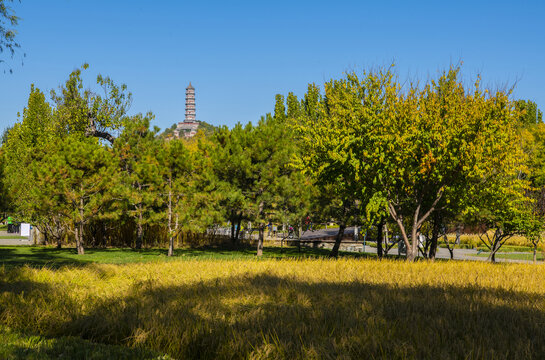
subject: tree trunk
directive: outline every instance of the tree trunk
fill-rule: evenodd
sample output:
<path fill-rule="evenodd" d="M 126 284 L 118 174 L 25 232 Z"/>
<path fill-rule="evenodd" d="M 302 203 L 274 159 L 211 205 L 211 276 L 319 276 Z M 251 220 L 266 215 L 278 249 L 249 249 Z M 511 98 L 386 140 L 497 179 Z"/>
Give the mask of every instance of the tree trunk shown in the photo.
<path fill-rule="evenodd" d="M 81 223 L 76 223 L 75 225 L 75 229 L 74 229 L 76 241 L 76 246 L 77 254 L 79 255 L 83 255 L 84 253 L 84 248 L 82 242 L 82 229 L 83 227 Z"/>
<path fill-rule="evenodd" d="M 461 226 L 459 223 L 456 227 L 456 238 L 455 243 L 456 245 L 460 245 Z"/>
<path fill-rule="evenodd" d="M 384 239 L 383 244 L 384 242 L 385 246 L 383 253 L 384 256 L 387 256 L 389 251 L 391 247 L 391 245 L 389 245 L 389 234 L 388 225 L 385 221 L 384 230 L 385 234 L 384 235 Z"/>
<path fill-rule="evenodd" d="M 428 254 L 428 259 L 432 261 L 434 261 L 436 257 L 437 248 L 438 244 L 438 240 L 440 228 L 440 223 L 438 216 L 434 219 L 433 226 L 432 234 L 431 236 Z"/>
<path fill-rule="evenodd" d="M 384 223 L 384 219 L 382 216 L 377 227 L 377 235 L 376 239 L 377 247 L 377 255 L 379 259 L 383 259 L 383 235 Z"/>
<path fill-rule="evenodd" d="M 175 218 L 175 230 L 177 246 L 179 247 L 179 215 L 177 211 Z M 178 204 L 178 198 L 176 203 Z"/>
<path fill-rule="evenodd" d="M 46 230 L 47 231 L 43 231 L 44 237 L 44 245 L 48 245 L 49 243 L 48 239 L 49 241 L 48 231 Z M 37 244 L 36 237 L 34 239 L 34 245 L 36 245 Z"/>
<path fill-rule="evenodd" d="M 390 202 L 388 206 L 390 214 L 392 217 L 396 222 L 401 232 L 402 238 L 402 240 L 405 246 L 407 259 L 408 261 L 412 261 L 414 258 L 413 256 L 413 259 L 409 259 L 409 254 L 411 251 L 411 245 L 408 238 L 405 227 L 403 223 L 403 217 L 402 215 L 398 215 L 394 207 Z M 399 242 L 398 245 L 398 249 L 401 254 L 401 251 L 399 247 Z"/>
<path fill-rule="evenodd" d="M 264 232 L 264 228 L 261 224 L 259 227 L 259 232 L 257 248 L 257 255 L 258 257 L 262 256 L 263 252 L 263 246 Z"/>
<path fill-rule="evenodd" d="M 451 247 L 448 238 L 446 234 L 444 234 L 445 242 L 450 255 L 450 260 L 453 260 L 454 258 L 454 250 L 455 242 L 452 246 L 452 249 Z"/>
<path fill-rule="evenodd" d="M 79 225 L 79 234 L 78 249 L 78 253 L 79 255 L 83 255 L 84 254 L 83 237 L 83 225 L 82 221 Z"/>
<path fill-rule="evenodd" d="M 235 221 L 233 215 L 231 218 L 231 240 L 232 244 L 234 244 L 236 243 L 235 232 Z"/>
<path fill-rule="evenodd" d="M 261 201 L 258 208 L 259 230 L 258 240 L 257 249 L 257 255 L 258 257 L 262 256 L 263 250 L 264 229 L 264 227 L 261 219 L 263 214 L 264 205 L 263 201 Z M 250 227 L 251 229 L 251 225 L 250 223 Z M 250 237 L 251 239 L 251 234 Z"/>
<path fill-rule="evenodd" d="M 78 224 L 75 224 L 74 227 L 74 232 L 76 244 L 76 248 L 78 255 L 79 253 L 79 236 L 78 232 L 79 232 L 78 228 Z"/>
<path fill-rule="evenodd" d="M 533 263 L 535 264 L 537 261 L 537 243 L 534 244 L 533 253 Z"/>
<path fill-rule="evenodd" d="M 338 257 L 339 250 L 342 239 L 343 238 L 346 225 L 345 223 L 340 223 L 339 226 L 339 230 L 337 235 L 335 239 L 335 243 L 329 256 L 330 257 Z"/>
<path fill-rule="evenodd" d="M 488 260 L 494 263 L 496 262 L 496 258 L 495 257 L 496 253 L 499 249 L 499 241 L 495 238 L 492 246 L 490 250 L 491 250 Z"/>
<path fill-rule="evenodd" d="M 418 252 L 419 238 L 420 233 L 413 227 L 412 231 L 411 232 L 411 241 L 412 241 L 407 248 L 407 255 L 406 260 L 410 262 L 413 262 L 416 258 L 418 256 Z"/>
<path fill-rule="evenodd" d="M 172 227 L 172 181 L 170 177 L 169 180 L 169 184 L 168 205 L 168 218 L 169 240 L 169 247 L 167 256 L 172 256 L 174 251 L 174 233 Z"/>
<path fill-rule="evenodd" d="M 140 203 L 137 208 L 138 210 L 137 234 L 137 237 L 135 247 L 136 249 L 140 249 L 142 248 L 143 238 L 143 221 L 142 206 Z"/>
<path fill-rule="evenodd" d="M 79 227 L 77 235 L 76 234 L 77 239 L 76 243 L 78 256 L 79 255 L 83 255 L 84 253 L 83 240 L 83 230 L 84 208 L 84 202 L 83 198 L 80 198 L 79 216 L 80 220 L 78 224 L 75 226 Z"/>

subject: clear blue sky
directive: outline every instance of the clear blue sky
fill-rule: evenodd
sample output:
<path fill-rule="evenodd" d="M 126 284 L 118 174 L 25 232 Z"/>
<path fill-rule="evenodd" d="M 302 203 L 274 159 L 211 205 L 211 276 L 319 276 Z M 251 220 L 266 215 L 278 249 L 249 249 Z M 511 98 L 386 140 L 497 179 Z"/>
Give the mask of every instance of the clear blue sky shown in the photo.
<path fill-rule="evenodd" d="M 534 100 L 541 109 L 545 109 L 545 1 L 479 1 L 441 0 L 431 1 L 408 0 L 360 1 L 182 1 L 98 0 L 90 1 L 68 0 L 23 0 L 12 5 L 21 18 L 18 37 L 23 49 L 7 63 L 14 71 L 12 75 L 0 73 L 0 130 L 15 122 L 26 103 L 31 82 L 47 93 L 65 81 L 71 71 L 85 62 L 91 64 L 85 82 L 92 88 L 97 73 L 111 76 L 117 83 L 126 83 L 135 98 L 129 113 L 153 111 L 156 116 L 155 125 L 164 128 L 184 119 L 184 90 L 190 80 L 196 89 L 197 118 L 217 125 L 253 121 L 274 108 L 274 94 L 292 91 L 301 96 L 309 82 L 323 83 L 327 79 L 341 77 L 345 71 L 387 65 L 395 61 L 401 77 L 426 78 L 460 60 L 464 61 L 463 74 L 468 80 L 481 72 L 485 84 L 494 87 L 517 82 L 515 97 Z M 24 51 L 24 66 L 19 65 Z"/>

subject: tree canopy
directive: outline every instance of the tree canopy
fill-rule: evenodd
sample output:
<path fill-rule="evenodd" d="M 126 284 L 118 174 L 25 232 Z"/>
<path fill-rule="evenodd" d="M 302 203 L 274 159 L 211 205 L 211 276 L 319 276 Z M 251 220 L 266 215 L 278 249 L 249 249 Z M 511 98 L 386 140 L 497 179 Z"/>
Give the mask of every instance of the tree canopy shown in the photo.
<path fill-rule="evenodd" d="M 300 229 L 310 217 L 325 222 L 334 221 L 339 227 L 331 255 L 336 257 L 348 226 L 376 229 L 377 255 L 382 256 L 382 230 L 395 227 L 411 261 L 421 254 L 433 260 L 440 238 L 452 226 L 464 223 L 479 229 L 492 261 L 500 247 L 513 235 L 526 236 L 535 245 L 540 238 L 545 206 L 545 130 L 540 109 L 530 100 L 513 100 L 510 91 L 484 89 L 479 78 L 470 86 L 463 81 L 460 67 L 452 67 L 422 83 L 401 81 L 392 67 L 347 74 L 322 85 L 310 84 L 300 100 L 292 93 L 276 95 L 273 110 L 256 123 L 236 124 L 233 128 L 205 126 L 193 139 L 176 139 L 152 126 L 153 113 L 128 115 L 132 96 L 125 85 L 117 85 L 108 77 L 99 75 L 96 80 L 101 92 L 83 88 L 83 67 L 70 73 L 66 82 L 47 99 L 42 91 L 31 85 L 28 103 L 19 122 L 6 132 L 1 149 L 0 176 L 3 209 L 17 214 L 18 219 L 30 222 L 60 245 L 71 233 L 81 254 L 89 238 L 96 244 L 114 243 L 138 248 L 168 241 L 170 256 L 179 240 L 212 234 L 229 224 L 231 243 L 238 245 L 241 228 L 258 231 L 257 254 L 262 255 L 265 224 L 275 223 Z"/>

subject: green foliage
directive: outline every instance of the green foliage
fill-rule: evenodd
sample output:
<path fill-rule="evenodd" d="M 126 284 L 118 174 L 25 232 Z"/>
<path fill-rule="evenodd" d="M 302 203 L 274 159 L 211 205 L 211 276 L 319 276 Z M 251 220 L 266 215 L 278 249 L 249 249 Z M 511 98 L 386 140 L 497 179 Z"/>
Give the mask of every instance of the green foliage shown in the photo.
<path fill-rule="evenodd" d="M 150 224 L 159 220 L 159 213 L 158 209 L 164 201 L 161 195 L 160 190 L 162 184 L 161 169 L 156 155 L 160 148 L 160 142 L 155 138 L 156 132 L 150 130 L 150 122 L 153 118 L 152 113 L 145 116 L 139 115 L 124 119 L 123 124 L 124 130 L 114 143 L 114 150 L 118 163 L 118 168 L 122 174 L 118 187 L 114 190 L 117 196 L 122 199 L 120 209 L 124 215 L 134 219 L 137 226 L 136 233 L 136 248 L 142 248 L 143 228 L 145 224 Z"/>
<path fill-rule="evenodd" d="M 79 133 L 89 136 L 101 138 L 113 143 L 114 137 L 110 132 L 121 129 L 132 100 L 132 94 L 128 92 L 126 84 L 116 85 L 110 77 L 105 77 L 99 74 L 95 82 L 101 88 L 103 96 L 88 89 L 84 89 L 82 75 L 82 71 L 87 69 L 88 65 L 84 64 L 81 69 L 77 69 L 72 72 L 64 85 L 59 88 L 58 92 L 51 90 L 51 96 L 56 105 L 56 116 L 57 126 L 61 131 L 71 133 Z"/>
<path fill-rule="evenodd" d="M 17 26 L 20 19 L 18 16 L 16 16 L 12 8 L 7 4 L 13 2 L 13 0 L 0 0 L 0 53 L 4 53 L 4 51 L 10 52 L 11 58 L 15 54 L 15 50 L 21 46 L 16 39 L 16 33 L 15 26 Z M 0 63 L 6 60 L 0 59 Z M 8 71 L 12 74 L 12 68 Z"/>
<path fill-rule="evenodd" d="M 200 121 L 199 124 L 199 130 L 201 130 L 204 132 L 205 136 L 212 136 L 214 132 L 219 128 L 215 126 L 204 121 Z"/>
<path fill-rule="evenodd" d="M 7 200 L 11 209 L 18 213 L 19 219 L 29 221 L 38 221 L 42 218 L 47 216 L 48 209 L 42 206 L 31 190 L 39 185 L 36 184 L 37 179 L 33 176 L 32 165 L 42 160 L 54 139 L 54 128 L 52 124 L 53 111 L 46 101 L 43 93 L 32 85 L 27 106 L 24 110 L 21 123 L 16 123 L 10 131 L 7 141 L 2 146 L 2 152 L 5 167 L 3 180 L 5 187 Z"/>
<path fill-rule="evenodd" d="M 126 114 L 132 98 L 125 85 L 117 85 L 108 77 L 97 76 L 97 85 L 104 91 L 100 95 L 83 87 L 83 67 L 71 73 L 64 85 L 52 93 L 54 105 L 50 105 L 41 91 L 33 87 L 21 121 L 6 133 L 2 150 L 1 172 L 2 208 L 15 211 L 17 219 L 32 222 L 47 233 L 54 233 L 47 225 L 92 236 L 96 244 L 107 244 L 98 238 L 118 233 L 126 245 L 133 244 L 132 230 L 136 227 L 136 247 L 142 247 L 144 233 L 155 232 L 158 238 L 168 237 L 172 250 L 174 242 L 183 232 L 204 233 L 228 221 L 240 229 L 241 225 L 261 229 L 268 221 L 299 226 L 308 215 L 314 222 L 335 220 L 340 226 L 338 240 L 347 225 L 370 226 L 385 223 L 387 214 L 398 227 L 412 259 L 419 253 L 417 239 L 422 232 L 434 238 L 452 222 L 468 221 L 500 230 L 504 240 L 517 233 L 538 241 L 545 200 L 544 181 L 545 136 L 537 107 L 530 101 L 513 102 L 505 91 L 491 92 L 481 87 L 479 78 L 473 87 L 465 87 L 460 77 L 460 69 L 455 67 L 420 85 L 408 83 L 402 87 L 392 68 L 366 72 L 361 76 L 351 72 L 341 79 L 327 81 L 322 90 L 312 83 L 301 101 L 292 93 L 276 96 L 273 116 L 268 114 L 257 123 L 217 129 L 202 121 L 198 135 L 188 140 L 166 140 L 168 131 L 160 135 L 157 128 L 150 129 L 153 114 L 130 116 Z M 88 187 L 83 203 L 74 214 L 74 189 L 78 186 Z M 60 245 L 63 232 L 55 235 Z"/>
<path fill-rule="evenodd" d="M 206 137 L 212 136 L 214 132 L 219 128 L 215 126 L 204 121 L 199 121 L 199 124 L 198 131 L 203 133 Z M 178 123 L 175 123 L 166 129 L 161 133 L 158 136 L 164 139 L 168 139 L 174 136 L 174 131 L 177 127 Z"/>
<path fill-rule="evenodd" d="M 291 136 L 280 115 L 275 118 L 268 115 L 260 120 L 257 127 L 250 123 L 244 127 L 238 123 L 231 131 L 224 127 L 217 132 L 214 138 L 213 159 L 215 172 L 220 182 L 219 188 L 224 196 L 224 200 L 227 212 L 240 210 L 244 218 L 257 223 L 262 223 L 272 218 L 278 219 L 282 210 L 282 204 L 289 198 L 293 199 L 302 196 L 294 187 L 295 183 L 299 184 L 297 177 L 289 165 L 290 156 L 295 152 L 294 143 Z"/>
<path fill-rule="evenodd" d="M 32 189 L 35 198 L 40 198 L 40 202 L 47 205 L 50 212 L 59 214 L 69 223 L 75 234 L 79 252 L 83 253 L 83 226 L 96 216 L 111 199 L 111 194 L 107 191 L 110 185 L 116 182 L 115 162 L 111 152 L 99 144 L 96 139 L 82 138 L 76 135 L 70 135 L 50 148 L 41 161 L 33 164 L 32 169 L 38 185 Z"/>
<path fill-rule="evenodd" d="M 411 260 L 417 253 L 417 240 L 421 228 L 431 215 L 438 212 L 456 214 L 465 206 L 469 206 L 467 196 L 473 186 L 486 188 L 491 179 L 511 176 L 521 169 L 516 120 L 519 114 L 505 92 L 492 93 L 482 89 L 478 80 L 472 90 L 465 88 L 459 78 L 459 68 L 453 68 L 421 86 L 410 84 L 403 89 L 391 69 L 366 72 L 361 79 L 354 73 L 347 74 L 344 79 L 330 81 L 325 84 L 323 97 L 316 85 L 310 85 L 303 104 L 305 111 L 294 124 L 304 148 L 297 164 L 312 177 L 317 184 L 342 199 L 339 204 L 354 203 L 360 205 L 359 214 L 366 212 L 368 220 L 384 211 L 380 208 L 386 204 L 388 211 L 400 228 Z M 519 195 L 524 196 L 524 187 L 509 190 L 495 187 L 498 192 L 518 191 Z"/>
<path fill-rule="evenodd" d="M 543 111 L 539 110 L 536 103 L 532 101 L 528 100 L 519 100 L 515 101 L 515 105 L 520 115 L 519 116 L 518 120 L 521 126 L 526 127 L 534 125 L 543 124 Z"/>

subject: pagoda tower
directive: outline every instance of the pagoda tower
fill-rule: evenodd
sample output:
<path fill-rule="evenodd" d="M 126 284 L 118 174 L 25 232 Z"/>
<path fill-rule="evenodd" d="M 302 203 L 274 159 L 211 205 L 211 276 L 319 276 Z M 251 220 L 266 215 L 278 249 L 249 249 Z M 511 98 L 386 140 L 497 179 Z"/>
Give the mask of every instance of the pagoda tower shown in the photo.
<path fill-rule="evenodd" d="M 195 88 L 190 83 L 186 89 L 185 110 L 185 118 L 183 122 L 179 122 L 176 129 L 174 131 L 174 137 L 180 137 L 182 136 L 186 138 L 194 136 L 196 134 L 199 127 L 199 121 L 196 120 L 195 101 Z"/>
<path fill-rule="evenodd" d="M 195 88 L 191 85 L 191 81 L 186 89 L 185 115 L 185 119 L 184 122 L 195 122 L 196 120 L 195 103 Z"/>

